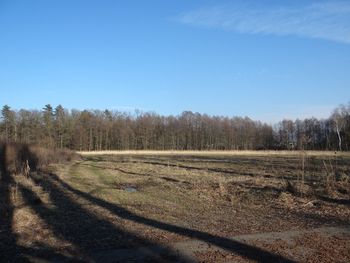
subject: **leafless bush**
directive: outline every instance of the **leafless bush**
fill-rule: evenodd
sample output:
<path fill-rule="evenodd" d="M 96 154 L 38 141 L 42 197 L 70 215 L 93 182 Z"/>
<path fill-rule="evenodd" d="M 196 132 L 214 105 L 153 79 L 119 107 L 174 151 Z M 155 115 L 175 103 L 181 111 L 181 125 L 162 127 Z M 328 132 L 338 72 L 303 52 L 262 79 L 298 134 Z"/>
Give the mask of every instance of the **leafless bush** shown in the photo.
<path fill-rule="evenodd" d="M 54 150 L 41 147 L 37 146 L 31 146 L 30 149 L 33 155 L 35 155 L 37 159 L 36 168 L 38 169 L 42 169 L 53 163 L 59 163 L 68 162 L 78 158 L 78 156 L 76 153 L 69 150 L 62 149 L 58 149 Z"/>
<path fill-rule="evenodd" d="M 337 164 L 337 152 L 335 152 L 334 155 L 333 159 L 329 157 L 328 160 L 323 160 L 323 164 L 326 174 L 326 175 L 323 180 L 325 191 L 327 193 L 331 193 L 335 190 L 335 186 L 337 182 L 338 173 Z"/>
<path fill-rule="evenodd" d="M 37 159 L 35 155 L 30 152 L 29 146 L 25 144 L 11 143 L 2 143 L 0 147 L 0 161 L 1 171 L 6 173 L 15 174 L 21 173 L 24 165 L 28 163 L 28 165 L 34 169 L 36 169 Z"/>
<path fill-rule="evenodd" d="M 0 167 L 2 173 L 11 174 L 21 174 L 28 175 L 29 171 L 33 171 L 42 169 L 46 167 L 52 163 L 58 163 L 67 162 L 77 158 L 77 154 L 71 151 L 67 150 L 60 150 L 48 149 L 40 147 L 35 145 L 31 145 L 15 143 L 0 143 Z"/>

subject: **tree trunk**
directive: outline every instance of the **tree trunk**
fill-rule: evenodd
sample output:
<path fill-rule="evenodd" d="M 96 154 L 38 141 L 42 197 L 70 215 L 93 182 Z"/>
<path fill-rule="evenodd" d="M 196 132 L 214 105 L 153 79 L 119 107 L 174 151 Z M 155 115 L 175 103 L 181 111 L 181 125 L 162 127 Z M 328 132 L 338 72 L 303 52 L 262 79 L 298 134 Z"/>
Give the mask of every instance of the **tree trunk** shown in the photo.
<path fill-rule="evenodd" d="M 342 141 L 338 125 L 336 122 L 336 130 L 338 137 L 339 151 L 342 151 Z"/>

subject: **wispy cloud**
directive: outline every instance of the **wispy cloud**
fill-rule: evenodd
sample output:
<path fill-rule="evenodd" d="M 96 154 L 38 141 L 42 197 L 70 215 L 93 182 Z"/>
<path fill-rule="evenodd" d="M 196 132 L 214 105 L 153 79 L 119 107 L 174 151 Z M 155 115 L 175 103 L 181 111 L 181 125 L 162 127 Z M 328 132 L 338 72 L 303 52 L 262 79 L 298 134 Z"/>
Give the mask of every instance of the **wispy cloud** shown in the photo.
<path fill-rule="evenodd" d="M 212 28 L 216 28 L 243 33 L 258 34 L 268 34 L 280 36 L 294 35 L 302 37 L 323 39 L 333 41 L 350 44 L 350 1 L 323 1 L 321 2 L 295 7 L 287 7 L 283 6 L 279 7 L 264 7 L 233 5 L 208 7 L 190 11 L 179 15 L 176 20 L 184 24 L 207 27 Z"/>

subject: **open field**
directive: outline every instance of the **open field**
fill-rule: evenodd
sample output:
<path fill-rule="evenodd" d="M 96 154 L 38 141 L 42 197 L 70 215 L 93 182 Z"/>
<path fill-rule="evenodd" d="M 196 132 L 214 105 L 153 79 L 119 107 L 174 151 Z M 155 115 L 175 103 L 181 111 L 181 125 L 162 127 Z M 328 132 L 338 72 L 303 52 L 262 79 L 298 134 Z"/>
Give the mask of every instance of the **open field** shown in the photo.
<path fill-rule="evenodd" d="M 226 151 L 214 151 L 216 150 L 208 151 L 193 151 L 189 150 L 179 151 L 180 150 L 173 151 L 163 150 L 165 151 L 147 150 L 126 150 L 122 151 L 82 151 L 77 153 L 85 156 L 104 155 L 158 155 L 177 155 L 212 156 L 271 156 L 269 155 L 278 156 L 299 156 L 303 153 L 300 151 L 280 151 L 270 150 L 258 151 L 248 150 Z M 320 157 L 325 156 L 330 156 L 334 157 L 335 153 L 339 156 L 346 157 L 350 157 L 350 152 L 345 152 L 323 151 L 303 151 L 309 156 L 316 156 Z"/>
<path fill-rule="evenodd" d="M 257 261 L 282 262 L 350 262 L 350 237 L 349 233 L 350 215 L 350 154 L 329 152 L 200 152 L 107 152 L 82 153 L 82 159 L 65 165 L 53 165 L 45 172 L 32 173 L 29 179 L 14 175 L 1 185 L 1 205 L 6 211 L 1 223 L 0 251 L 4 259 L 43 259 L 61 261 L 79 260 L 83 261 L 138 262 L 150 261 L 173 262 L 253 262 Z"/>

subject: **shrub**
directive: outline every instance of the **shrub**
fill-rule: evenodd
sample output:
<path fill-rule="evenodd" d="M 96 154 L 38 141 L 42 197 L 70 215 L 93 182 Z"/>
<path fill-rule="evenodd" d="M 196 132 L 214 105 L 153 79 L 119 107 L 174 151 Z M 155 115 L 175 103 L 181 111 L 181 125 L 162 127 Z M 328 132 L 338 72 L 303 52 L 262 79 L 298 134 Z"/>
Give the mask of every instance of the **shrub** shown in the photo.
<path fill-rule="evenodd" d="M 0 147 L 0 161 L 1 171 L 7 173 L 15 174 L 20 172 L 25 162 L 28 161 L 29 165 L 35 169 L 36 165 L 36 160 L 35 156 L 31 154 L 28 145 L 23 144 L 11 143 L 2 143 Z"/>
<path fill-rule="evenodd" d="M 2 173 L 13 174 L 18 174 L 22 173 L 24 165 L 28 164 L 32 171 L 43 169 L 52 163 L 58 163 L 67 162 L 75 159 L 79 156 L 77 154 L 71 151 L 67 150 L 60 150 L 48 149 L 34 145 L 30 145 L 17 143 L 0 143 L 0 169 Z"/>
<path fill-rule="evenodd" d="M 31 153 L 36 156 L 37 160 L 36 167 L 37 169 L 41 169 L 46 167 L 50 164 L 55 163 L 60 163 L 69 162 L 78 158 L 78 156 L 75 152 L 65 149 L 58 149 L 54 150 L 41 147 L 37 146 L 31 146 L 30 149 Z"/>

